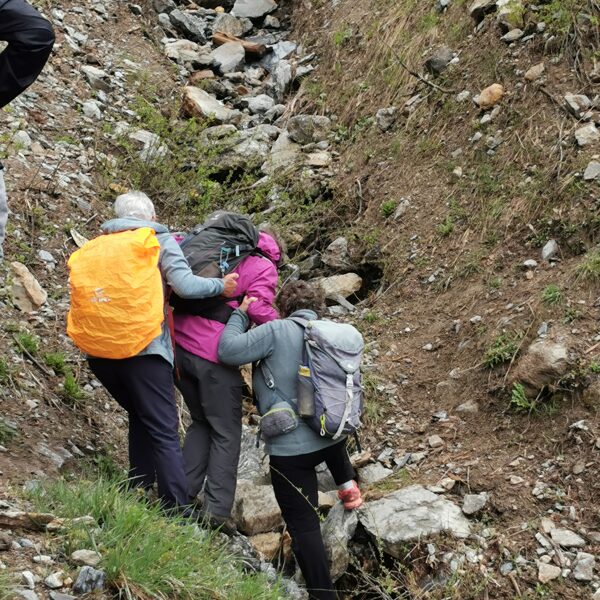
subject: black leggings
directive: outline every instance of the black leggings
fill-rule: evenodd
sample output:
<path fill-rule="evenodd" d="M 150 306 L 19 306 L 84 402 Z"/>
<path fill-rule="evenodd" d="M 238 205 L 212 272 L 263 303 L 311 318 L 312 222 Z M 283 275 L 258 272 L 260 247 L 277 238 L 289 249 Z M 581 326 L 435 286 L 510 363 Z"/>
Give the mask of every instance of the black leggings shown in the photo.
<path fill-rule="evenodd" d="M 335 600 L 336 595 L 329 571 L 327 557 L 320 529 L 320 521 L 318 513 L 318 485 L 315 467 L 322 462 L 326 463 L 337 485 L 344 483 L 355 478 L 355 472 L 350 462 L 344 441 L 318 451 L 307 454 L 292 456 L 270 456 L 271 478 L 276 498 L 292 539 L 292 549 L 305 580 L 311 599 L 320 600 Z"/>

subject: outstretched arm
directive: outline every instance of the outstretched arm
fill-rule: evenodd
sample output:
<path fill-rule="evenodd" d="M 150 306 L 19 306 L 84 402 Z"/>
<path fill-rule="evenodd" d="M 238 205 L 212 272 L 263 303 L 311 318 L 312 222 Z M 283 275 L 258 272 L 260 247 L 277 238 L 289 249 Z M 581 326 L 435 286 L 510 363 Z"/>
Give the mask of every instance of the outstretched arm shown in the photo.
<path fill-rule="evenodd" d="M 161 271 L 166 282 L 179 297 L 186 299 L 194 299 L 218 296 L 224 292 L 224 279 L 198 277 L 193 274 L 179 246 L 169 234 L 159 236 L 161 248 L 160 257 Z"/>
<path fill-rule="evenodd" d="M 244 310 L 238 309 L 231 316 L 221 336 L 218 350 L 219 360 L 225 364 L 234 365 L 242 365 L 266 358 L 272 354 L 274 345 L 274 326 L 273 322 L 258 326 L 246 332 L 246 330 L 250 323 L 248 316 Z"/>

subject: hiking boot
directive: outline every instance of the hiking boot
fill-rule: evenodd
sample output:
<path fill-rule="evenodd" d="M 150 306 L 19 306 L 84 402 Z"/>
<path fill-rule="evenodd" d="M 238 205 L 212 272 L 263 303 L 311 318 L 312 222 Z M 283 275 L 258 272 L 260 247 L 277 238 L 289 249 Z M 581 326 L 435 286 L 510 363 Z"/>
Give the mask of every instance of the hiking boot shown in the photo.
<path fill-rule="evenodd" d="M 238 532 L 235 524 L 231 518 L 223 516 L 215 515 L 204 509 L 197 511 L 200 516 L 199 523 L 202 526 L 206 528 L 219 531 L 229 536 L 231 536 Z"/>
<path fill-rule="evenodd" d="M 362 495 L 357 483 L 353 479 L 351 488 L 343 490 L 338 490 L 338 497 L 343 503 L 345 510 L 353 510 L 359 508 L 363 503 Z"/>

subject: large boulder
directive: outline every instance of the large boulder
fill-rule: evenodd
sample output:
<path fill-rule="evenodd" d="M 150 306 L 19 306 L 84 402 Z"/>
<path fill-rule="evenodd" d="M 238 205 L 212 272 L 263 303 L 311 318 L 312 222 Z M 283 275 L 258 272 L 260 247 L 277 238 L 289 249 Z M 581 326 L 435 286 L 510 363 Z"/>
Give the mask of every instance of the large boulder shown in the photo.
<path fill-rule="evenodd" d="M 593 122 L 582 126 L 575 130 L 575 137 L 577 142 L 580 147 L 593 144 L 600 140 L 600 132 L 596 126 Z"/>
<path fill-rule="evenodd" d="M 23 312 L 32 312 L 38 310 L 47 300 L 47 292 L 44 290 L 35 277 L 24 264 L 16 261 L 10 264 L 14 273 L 14 278 L 11 292 L 13 302 L 17 308 Z"/>
<path fill-rule="evenodd" d="M 232 73 L 240 70 L 245 61 L 245 51 L 243 45 L 238 42 L 228 42 L 216 48 L 211 54 L 211 57 L 222 73 Z"/>
<path fill-rule="evenodd" d="M 250 537 L 248 540 L 253 547 L 264 560 L 270 561 L 274 559 L 280 550 L 282 534 L 278 532 L 269 532 L 267 533 L 263 533 Z"/>
<path fill-rule="evenodd" d="M 231 12 L 235 17 L 244 17 L 252 19 L 263 17 L 273 11 L 277 8 L 277 3 L 273 0 L 236 0 L 236 1 Z"/>
<path fill-rule="evenodd" d="M 219 174 L 238 170 L 254 169 L 269 157 L 270 150 L 280 133 L 278 128 L 267 124 L 263 124 L 256 127 L 239 131 L 234 125 L 226 124 L 206 128 L 200 136 L 204 144 L 214 150 L 214 157 L 211 161 L 211 165 Z"/>
<path fill-rule="evenodd" d="M 165 55 L 172 60 L 183 64 L 187 62 L 194 63 L 199 65 L 208 66 L 212 64 L 213 60 L 207 48 L 189 40 L 181 39 L 179 40 L 170 40 L 165 43 Z"/>
<path fill-rule="evenodd" d="M 233 517 L 239 530 L 249 536 L 280 529 L 283 523 L 280 510 L 271 485 L 258 485 L 248 481 L 239 481 L 237 487 L 233 513 Z"/>
<path fill-rule="evenodd" d="M 283 59 L 278 62 L 271 72 L 267 82 L 268 90 L 270 94 L 275 100 L 277 103 L 282 102 L 291 85 L 294 76 L 291 61 Z"/>
<path fill-rule="evenodd" d="M 220 32 L 236 37 L 240 38 L 252 28 L 252 23 L 247 19 L 239 19 L 228 13 L 220 13 L 215 19 L 212 25 L 212 29 L 213 33 Z"/>
<path fill-rule="evenodd" d="M 434 75 L 439 75 L 446 69 L 454 57 L 454 52 L 447 46 L 441 46 L 435 50 L 427 60 L 425 66 L 428 71 Z"/>
<path fill-rule="evenodd" d="M 191 86 L 185 86 L 183 92 L 182 109 L 186 116 L 212 119 L 220 123 L 233 123 L 239 121 L 241 114 L 239 111 L 228 108 L 214 96 L 197 87 Z"/>
<path fill-rule="evenodd" d="M 554 340 L 547 338 L 533 342 L 518 362 L 511 376 L 510 385 L 518 383 L 524 386 L 527 396 L 535 398 L 546 388 L 552 388 L 567 372 L 570 365 L 568 348 L 563 340 Z"/>
<path fill-rule="evenodd" d="M 505 92 L 504 88 L 501 84 L 495 83 L 482 90 L 475 100 L 481 109 L 486 110 L 494 107 L 502 98 Z"/>
<path fill-rule="evenodd" d="M 362 278 L 355 273 L 347 273 L 347 274 L 331 276 L 331 277 L 320 278 L 316 280 L 324 290 L 326 297 L 331 300 L 337 301 L 339 296 L 346 298 L 359 291 L 362 286 Z"/>
<path fill-rule="evenodd" d="M 278 138 L 272 148 L 269 157 L 262 166 L 262 170 L 265 174 L 272 175 L 283 171 L 287 171 L 293 169 L 299 165 L 303 158 L 300 146 L 291 140 L 288 132 L 283 132 Z"/>
<path fill-rule="evenodd" d="M 205 31 L 207 27 L 207 23 L 203 19 L 177 8 L 169 13 L 169 18 L 172 24 L 178 32 L 190 40 L 201 43 L 206 43 L 206 38 Z"/>
<path fill-rule="evenodd" d="M 413 485 L 393 493 L 379 500 L 366 503 L 359 511 L 359 520 L 368 532 L 383 548 L 385 552 L 397 558 L 404 558 L 403 554 L 406 542 L 423 539 L 436 535 L 447 533 L 458 538 L 466 538 L 470 533 L 470 525 L 459 507 L 451 501 L 439 496 L 419 485 Z"/>
<path fill-rule="evenodd" d="M 321 526 L 321 530 L 329 562 L 330 573 L 333 581 L 339 579 L 346 571 L 348 567 L 350 558 L 348 547 L 348 543 L 354 536 L 358 523 L 358 515 L 356 511 L 346 511 L 341 502 L 338 502 L 330 511 L 327 517 Z"/>
<path fill-rule="evenodd" d="M 311 115 L 297 115 L 290 118 L 287 126 L 290 138 L 294 141 L 302 145 L 319 142 L 326 140 L 331 126 L 331 121 L 327 116 Z"/>
<path fill-rule="evenodd" d="M 348 240 L 343 237 L 339 237 L 326 247 L 322 255 L 321 260 L 325 265 L 335 269 L 346 269 L 351 266 L 351 261 L 349 257 L 348 246 Z"/>
<path fill-rule="evenodd" d="M 496 21 L 501 30 L 506 33 L 515 29 L 523 29 L 525 25 L 524 17 L 525 15 L 525 9 L 521 0 L 498 0 L 497 4 L 498 10 L 496 17 Z"/>

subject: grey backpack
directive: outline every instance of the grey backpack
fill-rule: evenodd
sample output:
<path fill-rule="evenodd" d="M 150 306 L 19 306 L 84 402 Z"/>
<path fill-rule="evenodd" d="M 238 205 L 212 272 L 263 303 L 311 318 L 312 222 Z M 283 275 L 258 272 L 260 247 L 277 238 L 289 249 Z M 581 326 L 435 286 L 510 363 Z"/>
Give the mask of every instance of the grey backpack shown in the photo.
<path fill-rule="evenodd" d="M 304 356 L 299 375 L 299 396 L 303 393 L 302 388 L 308 384 L 314 400 L 313 416 L 304 416 L 304 421 L 314 430 L 322 436 L 337 439 L 342 435 L 355 434 L 361 425 L 361 417 L 363 410 L 363 393 L 361 382 L 360 365 L 364 348 L 363 338 L 359 331 L 351 325 L 322 320 L 310 321 L 292 316 L 291 320 L 304 328 Z"/>

